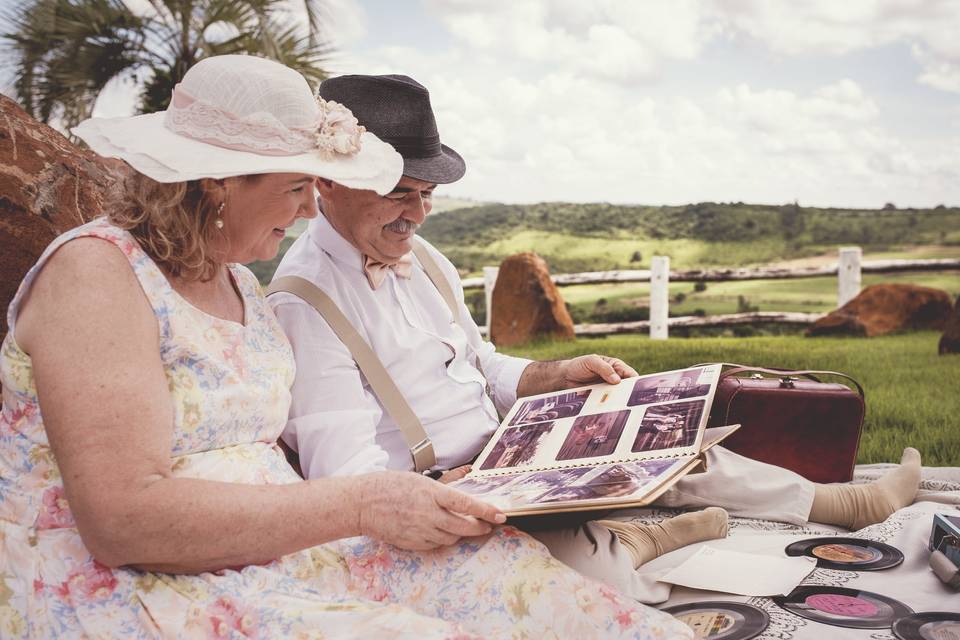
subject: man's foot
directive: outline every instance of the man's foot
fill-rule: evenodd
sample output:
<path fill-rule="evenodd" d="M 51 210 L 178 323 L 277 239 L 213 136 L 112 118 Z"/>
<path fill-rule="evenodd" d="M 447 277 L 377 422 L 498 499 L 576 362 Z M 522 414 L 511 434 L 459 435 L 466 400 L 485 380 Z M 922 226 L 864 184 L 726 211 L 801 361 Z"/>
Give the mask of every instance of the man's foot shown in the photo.
<path fill-rule="evenodd" d="M 710 507 L 702 511 L 682 514 L 653 525 L 648 525 L 632 521 L 603 520 L 597 522 L 614 533 L 632 555 L 635 569 L 659 556 L 692 543 L 726 537 L 728 529 L 728 516 L 726 510 L 716 507 Z"/>
<path fill-rule="evenodd" d="M 898 510 L 913 503 L 919 487 L 921 464 L 921 456 L 916 449 L 908 447 L 903 452 L 899 466 L 872 483 L 856 485 L 844 484 L 816 484 L 814 498 L 809 517 L 810 521 L 841 526 L 854 530 L 881 522 Z"/>

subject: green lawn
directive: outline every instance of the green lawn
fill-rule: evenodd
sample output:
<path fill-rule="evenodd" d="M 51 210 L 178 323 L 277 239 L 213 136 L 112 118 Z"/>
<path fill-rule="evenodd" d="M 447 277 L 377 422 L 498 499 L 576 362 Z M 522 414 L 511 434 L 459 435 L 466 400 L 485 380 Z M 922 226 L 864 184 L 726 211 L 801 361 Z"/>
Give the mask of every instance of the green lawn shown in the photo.
<path fill-rule="evenodd" d="M 915 446 L 923 454 L 924 464 L 932 466 L 960 466 L 960 355 L 937 356 L 938 333 L 922 332 L 865 339 L 845 338 L 807 338 L 792 336 L 741 338 L 693 338 L 652 341 L 644 336 L 617 336 L 579 339 L 575 341 L 542 343 L 502 351 L 536 359 L 559 359 L 592 352 L 619 356 L 643 373 L 682 368 L 696 363 L 724 361 L 769 367 L 836 370 L 851 375 L 864 385 L 867 401 L 866 420 L 858 458 L 861 463 L 896 461 L 904 446 Z"/>

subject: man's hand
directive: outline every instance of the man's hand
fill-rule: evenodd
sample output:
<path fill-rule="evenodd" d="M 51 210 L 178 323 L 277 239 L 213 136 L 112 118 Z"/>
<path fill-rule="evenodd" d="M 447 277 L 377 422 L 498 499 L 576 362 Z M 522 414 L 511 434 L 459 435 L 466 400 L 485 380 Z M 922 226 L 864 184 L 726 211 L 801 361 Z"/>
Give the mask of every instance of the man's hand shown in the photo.
<path fill-rule="evenodd" d="M 639 374 L 632 368 L 620 359 L 601 355 L 592 354 L 578 357 L 560 362 L 561 370 L 562 388 L 577 387 L 600 382 L 616 384 L 623 378 L 635 377 Z"/>
<path fill-rule="evenodd" d="M 427 550 L 454 544 L 462 538 L 484 535 L 490 532 L 493 524 L 502 524 L 506 517 L 495 507 L 457 490 L 418 474 L 410 472 L 384 471 L 357 477 L 360 484 L 359 529 L 361 534 L 410 550 Z"/>
<path fill-rule="evenodd" d="M 623 378 L 635 377 L 639 374 L 623 361 L 613 357 L 591 354 L 560 361 L 534 362 L 527 366 L 518 382 L 517 395 L 520 397 L 552 392 L 602 382 L 616 384 Z"/>

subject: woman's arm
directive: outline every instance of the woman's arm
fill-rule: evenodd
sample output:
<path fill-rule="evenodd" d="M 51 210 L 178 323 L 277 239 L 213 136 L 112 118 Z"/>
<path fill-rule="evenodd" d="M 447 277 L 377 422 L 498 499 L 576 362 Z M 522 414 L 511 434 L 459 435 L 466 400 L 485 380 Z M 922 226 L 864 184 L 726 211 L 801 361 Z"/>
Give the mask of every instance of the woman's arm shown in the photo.
<path fill-rule="evenodd" d="M 384 472 L 346 479 L 328 479 L 278 486 L 259 486 L 172 477 L 170 468 L 173 413 L 169 391 L 160 358 L 157 320 L 126 259 L 116 247 L 97 239 L 82 238 L 67 243 L 49 259 L 20 308 L 15 339 L 31 357 L 45 428 L 62 476 L 67 497 L 82 539 L 96 559 L 109 566 L 131 565 L 174 572 L 196 572 L 267 561 L 287 553 L 341 537 L 366 534 L 406 548 L 426 549 L 490 531 L 488 522 L 500 522 L 504 517 L 493 507 L 416 474 Z"/>

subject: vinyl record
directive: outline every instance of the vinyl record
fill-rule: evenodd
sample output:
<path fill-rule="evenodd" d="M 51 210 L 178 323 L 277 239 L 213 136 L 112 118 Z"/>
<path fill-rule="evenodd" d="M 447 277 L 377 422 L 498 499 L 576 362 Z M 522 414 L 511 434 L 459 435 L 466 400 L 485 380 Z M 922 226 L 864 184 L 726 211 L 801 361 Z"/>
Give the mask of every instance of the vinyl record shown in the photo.
<path fill-rule="evenodd" d="M 789 556 L 807 556 L 816 559 L 818 568 L 833 569 L 852 571 L 875 571 L 894 567 L 902 563 L 904 556 L 898 549 L 884 543 L 849 537 L 818 537 L 795 542 L 785 547 L 785 553 Z"/>
<path fill-rule="evenodd" d="M 696 639 L 723 640 L 748 640 L 761 634 L 769 625 L 769 617 L 766 612 L 755 606 L 735 602 L 710 601 L 684 604 L 667 607 L 661 610 L 669 613 L 692 628 Z"/>
<path fill-rule="evenodd" d="M 783 608 L 797 615 L 814 621 L 837 626 L 853 628 L 888 628 L 896 619 L 912 614 L 913 610 L 897 600 L 876 593 L 849 588 L 812 585 L 805 585 L 796 588 L 786 596 L 773 596 L 773 601 Z"/>
<path fill-rule="evenodd" d="M 944 612 L 924 612 L 910 615 L 897 619 L 893 624 L 892 629 L 895 636 L 901 640 L 960 640 L 960 613 Z"/>

